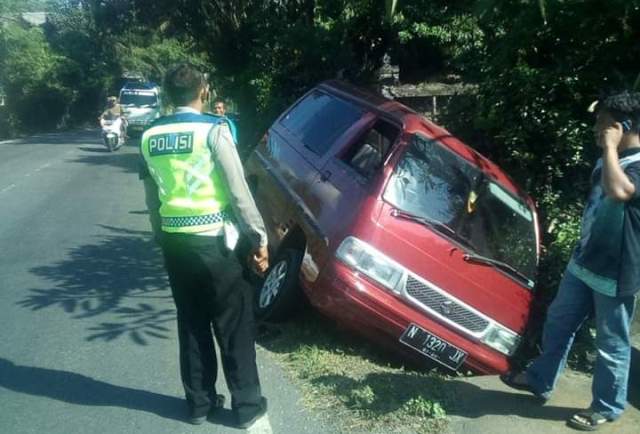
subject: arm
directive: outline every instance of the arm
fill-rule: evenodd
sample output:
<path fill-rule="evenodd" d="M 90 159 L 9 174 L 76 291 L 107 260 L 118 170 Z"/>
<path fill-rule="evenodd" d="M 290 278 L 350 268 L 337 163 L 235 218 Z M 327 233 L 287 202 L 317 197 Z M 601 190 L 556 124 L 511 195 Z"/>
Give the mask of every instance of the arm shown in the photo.
<path fill-rule="evenodd" d="M 234 123 L 231 119 L 227 119 L 228 124 L 230 129 L 231 135 L 236 145 L 238 144 L 237 129 Z"/>
<path fill-rule="evenodd" d="M 230 202 L 241 231 L 248 237 L 252 245 L 252 253 L 254 265 L 259 272 L 264 272 L 268 267 L 267 236 L 263 220 L 256 206 L 246 181 L 243 168 L 239 157 L 228 125 L 222 124 L 212 128 L 209 138 L 209 143 L 216 166 L 225 182 Z"/>
<path fill-rule="evenodd" d="M 123 109 L 122 110 L 122 106 L 118 105 L 118 110 L 119 116 L 122 121 L 123 125 L 123 128 L 126 128 L 128 124 L 127 118 L 125 117 L 125 113 Z"/>
<path fill-rule="evenodd" d="M 603 165 L 602 178 L 603 188 L 607 196 L 615 200 L 625 202 L 633 198 L 636 191 L 635 185 L 631 181 L 620 166 L 618 154 L 618 147 L 622 137 L 622 126 L 617 123 L 605 130 L 602 137 L 603 157 Z"/>
<path fill-rule="evenodd" d="M 145 203 L 149 212 L 149 218 L 154 236 L 154 238 L 158 243 L 160 238 L 159 236 L 162 232 L 161 225 L 161 219 L 159 211 L 160 205 L 161 205 L 158 194 L 158 188 L 155 182 L 149 172 L 144 161 L 140 161 L 140 168 L 139 177 L 143 182 L 145 194 Z"/>

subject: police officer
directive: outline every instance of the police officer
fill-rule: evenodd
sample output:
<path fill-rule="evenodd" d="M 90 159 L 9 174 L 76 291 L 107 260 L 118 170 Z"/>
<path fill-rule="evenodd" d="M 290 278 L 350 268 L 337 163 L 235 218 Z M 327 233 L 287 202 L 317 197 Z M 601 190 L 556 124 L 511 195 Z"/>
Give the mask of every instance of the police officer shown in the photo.
<path fill-rule="evenodd" d="M 200 425 L 224 404 L 224 397 L 216 393 L 217 362 L 213 342 L 212 329 L 220 349 L 223 369 L 232 400 L 231 405 L 238 427 L 247 428 L 266 412 L 266 400 L 261 393 L 256 362 L 253 308 L 251 287 L 243 280 L 243 268 L 233 249 L 238 233 L 234 231 L 234 222 L 252 245 L 248 264 L 258 273 L 264 273 L 268 267 L 267 239 L 264 224 L 248 188 L 243 171 L 227 122 L 219 116 L 201 114 L 209 95 L 204 75 L 188 64 L 179 64 L 165 75 L 164 90 L 171 103 L 177 108 L 174 114 L 156 120 L 142 136 L 141 151 L 144 161 L 142 174 L 153 229 L 161 244 L 177 314 L 181 375 L 189 411 L 189 422 Z"/>

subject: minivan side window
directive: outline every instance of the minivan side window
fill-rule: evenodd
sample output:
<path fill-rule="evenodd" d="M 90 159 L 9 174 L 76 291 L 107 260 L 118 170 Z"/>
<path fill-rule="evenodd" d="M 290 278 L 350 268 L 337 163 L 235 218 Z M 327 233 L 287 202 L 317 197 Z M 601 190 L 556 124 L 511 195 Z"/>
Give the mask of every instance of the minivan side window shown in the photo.
<path fill-rule="evenodd" d="M 366 132 L 347 150 L 342 159 L 358 173 L 366 178 L 371 178 L 381 166 L 392 145 L 396 140 L 399 134 L 399 129 L 391 124 L 379 120 Z"/>
<path fill-rule="evenodd" d="M 291 133 L 302 141 L 304 145 L 314 153 L 320 156 L 324 155 L 336 139 L 342 135 L 349 127 L 362 117 L 363 112 L 354 105 L 337 97 L 315 90 L 308 95 L 288 112 L 282 121 L 282 125 Z"/>

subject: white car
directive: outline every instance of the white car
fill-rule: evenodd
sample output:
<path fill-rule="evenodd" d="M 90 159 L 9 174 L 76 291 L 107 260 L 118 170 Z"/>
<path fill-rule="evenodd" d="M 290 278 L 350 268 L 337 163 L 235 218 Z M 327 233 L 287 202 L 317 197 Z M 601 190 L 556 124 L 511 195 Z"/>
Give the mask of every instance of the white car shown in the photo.
<path fill-rule="evenodd" d="M 128 122 L 128 126 L 127 130 L 129 135 L 133 133 L 141 134 L 151 123 L 161 115 L 161 108 L 160 91 L 158 87 L 152 84 L 134 86 L 130 85 L 125 85 L 120 92 L 120 104 L 124 111 L 124 115 Z"/>

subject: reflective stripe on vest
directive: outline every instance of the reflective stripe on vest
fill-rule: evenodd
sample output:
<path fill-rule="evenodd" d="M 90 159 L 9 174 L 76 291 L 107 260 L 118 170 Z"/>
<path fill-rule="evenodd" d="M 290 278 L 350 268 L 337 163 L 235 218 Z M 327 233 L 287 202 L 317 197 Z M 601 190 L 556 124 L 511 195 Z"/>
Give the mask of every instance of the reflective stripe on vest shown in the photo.
<path fill-rule="evenodd" d="M 186 113 L 174 115 L 159 119 L 143 135 L 141 142 L 141 152 L 147 164 L 150 173 L 156 183 L 161 206 L 160 211 L 162 230 L 168 232 L 176 232 L 193 233 L 214 230 L 220 228 L 228 217 L 224 212 L 228 204 L 228 200 L 220 178 L 215 170 L 208 144 L 208 136 L 212 127 L 221 121 L 219 117 Z"/>

